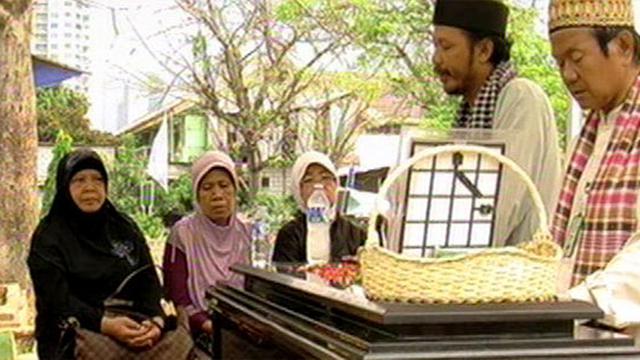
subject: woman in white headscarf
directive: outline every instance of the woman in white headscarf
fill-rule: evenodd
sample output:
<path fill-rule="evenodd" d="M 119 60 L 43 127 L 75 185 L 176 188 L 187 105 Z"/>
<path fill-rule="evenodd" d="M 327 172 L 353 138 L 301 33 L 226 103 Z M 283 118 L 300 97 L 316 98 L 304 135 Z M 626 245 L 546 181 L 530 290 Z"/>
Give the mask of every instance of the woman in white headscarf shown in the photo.
<path fill-rule="evenodd" d="M 307 238 L 306 203 L 313 192 L 315 184 L 321 184 L 332 206 L 336 204 L 338 183 L 337 172 L 334 165 L 326 155 L 315 151 L 305 153 L 298 158 L 293 166 L 291 190 L 300 210 L 295 219 L 284 225 L 278 232 L 272 261 L 281 262 L 306 262 Z M 330 250 L 331 261 L 339 261 L 345 256 L 351 256 L 355 255 L 359 246 L 363 245 L 366 238 L 366 231 L 338 214 L 332 221 L 330 232 L 331 245 Z"/>

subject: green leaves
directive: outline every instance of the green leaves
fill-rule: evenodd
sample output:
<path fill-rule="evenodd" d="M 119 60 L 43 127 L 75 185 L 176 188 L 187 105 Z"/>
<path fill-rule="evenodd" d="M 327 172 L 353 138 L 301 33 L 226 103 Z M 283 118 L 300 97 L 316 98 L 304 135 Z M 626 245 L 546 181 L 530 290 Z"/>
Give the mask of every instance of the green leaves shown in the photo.
<path fill-rule="evenodd" d="M 276 195 L 260 192 L 252 199 L 248 199 L 241 204 L 241 211 L 254 219 L 260 208 L 265 210 L 266 219 L 260 219 L 267 222 L 271 233 L 274 235 L 284 224 L 292 219 L 298 210 L 297 204 L 296 203 L 292 196 L 286 196 Z"/>
<path fill-rule="evenodd" d="M 41 216 L 44 216 L 48 213 L 53 201 L 56 190 L 56 174 L 59 161 L 67 154 L 72 151 L 73 145 L 73 138 L 63 130 L 59 130 L 56 137 L 55 146 L 53 150 L 53 156 L 47 171 L 47 177 L 42 194 Z"/>
<path fill-rule="evenodd" d="M 312 11 L 298 12 L 296 17 L 289 17 L 289 21 L 315 21 L 318 26 L 338 34 L 348 34 L 351 48 L 359 55 L 359 70 L 380 74 L 389 86 L 390 92 L 399 97 L 410 98 L 426 111 L 423 127 L 448 128 L 456 115 L 456 101 L 444 94 L 440 84 L 434 76 L 431 60 L 432 46 L 432 24 L 433 2 L 421 0 L 315 0 Z M 538 11 L 512 4 L 508 34 L 513 41 L 512 58 L 522 75 L 540 84 L 550 97 L 560 132 L 564 132 L 569 111 L 569 98 L 551 58 L 549 42 L 541 32 Z M 299 0 L 283 1 L 281 6 L 286 8 L 301 4 Z"/>
<path fill-rule="evenodd" d="M 536 26 L 539 26 L 539 14 L 535 10 L 519 8 L 513 8 L 509 30 L 514 43 L 511 53 L 521 76 L 531 79 L 542 87 L 550 98 L 560 137 L 560 146 L 564 148 L 567 124 L 570 114 L 570 97 L 563 83 L 558 70 L 551 55 L 551 47 L 549 41 L 537 31 Z"/>
<path fill-rule="evenodd" d="M 67 88 L 61 87 L 38 90 L 36 107 L 38 128 L 38 139 L 42 142 L 55 142 L 59 130 L 62 130 L 73 138 L 78 143 L 90 145 L 108 145 L 116 143 L 116 139 L 112 135 L 91 129 L 90 122 L 86 116 L 89 108 L 89 102 L 85 95 Z"/>

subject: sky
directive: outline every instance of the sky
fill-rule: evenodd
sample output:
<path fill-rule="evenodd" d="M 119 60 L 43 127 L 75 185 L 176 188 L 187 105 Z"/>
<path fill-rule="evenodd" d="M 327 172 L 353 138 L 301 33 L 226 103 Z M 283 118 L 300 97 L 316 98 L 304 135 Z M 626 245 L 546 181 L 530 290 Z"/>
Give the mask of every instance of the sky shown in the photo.
<path fill-rule="evenodd" d="M 90 90 L 92 105 L 89 115 L 94 126 L 111 131 L 115 130 L 114 119 L 124 91 L 124 80 L 130 83 L 130 94 L 132 102 L 129 107 L 130 119 L 136 118 L 146 112 L 146 99 L 142 99 L 135 95 L 142 90 L 142 80 L 146 74 L 167 74 L 160 64 L 163 53 L 174 53 L 180 49 L 185 50 L 184 36 L 179 36 L 174 27 L 184 22 L 185 18 L 181 10 L 176 8 L 173 0 L 101 0 L 91 1 L 92 40 L 91 53 L 92 60 Z M 171 29 L 168 34 L 161 32 L 166 29 Z M 153 55 L 146 47 L 153 50 Z"/>

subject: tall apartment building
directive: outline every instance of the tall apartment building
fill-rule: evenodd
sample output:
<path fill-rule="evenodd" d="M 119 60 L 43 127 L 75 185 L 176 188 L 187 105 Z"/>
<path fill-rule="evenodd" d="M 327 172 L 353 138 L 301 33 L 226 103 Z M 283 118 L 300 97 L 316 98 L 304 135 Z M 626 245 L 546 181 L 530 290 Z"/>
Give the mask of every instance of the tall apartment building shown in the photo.
<path fill-rule="evenodd" d="M 90 13 L 89 8 L 85 0 L 37 0 L 34 11 L 32 47 L 33 53 L 51 60 L 88 72 L 91 64 L 89 57 L 90 37 Z M 84 75 L 65 83 L 71 87 L 86 94 L 88 90 L 87 84 L 89 75 Z"/>

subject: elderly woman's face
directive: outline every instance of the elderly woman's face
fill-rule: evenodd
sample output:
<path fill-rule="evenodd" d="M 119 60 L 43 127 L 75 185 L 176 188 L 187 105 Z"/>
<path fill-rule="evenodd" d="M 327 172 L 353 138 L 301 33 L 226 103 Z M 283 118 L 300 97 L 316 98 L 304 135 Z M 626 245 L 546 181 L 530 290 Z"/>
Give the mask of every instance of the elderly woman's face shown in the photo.
<path fill-rule="evenodd" d="M 312 164 L 308 166 L 300 184 L 301 197 L 305 204 L 306 204 L 314 189 L 314 184 L 319 184 L 323 185 L 325 193 L 332 205 L 336 203 L 337 193 L 337 180 L 331 172 L 324 167 L 318 164 Z"/>
<path fill-rule="evenodd" d="M 225 170 L 218 169 L 214 169 L 208 172 L 198 186 L 198 203 L 203 213 L 218 225 L 227 225 L 235 209 L 236 203 L 235 188 L 232 180 L 229 175 Z"/>
<path fill-rule="evenodd" d="M 92 169 L 86 169 L 78 172 L 71 178 L 69 186 L 70 194 L 74 202 L 80 210 L 86 213 L 94 213 L 101 209 L 106 200 L 106 187 L 105 180 L 102 176 L 99 171 Z"/>

